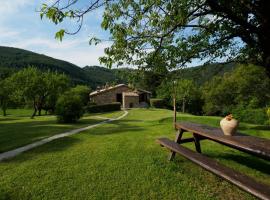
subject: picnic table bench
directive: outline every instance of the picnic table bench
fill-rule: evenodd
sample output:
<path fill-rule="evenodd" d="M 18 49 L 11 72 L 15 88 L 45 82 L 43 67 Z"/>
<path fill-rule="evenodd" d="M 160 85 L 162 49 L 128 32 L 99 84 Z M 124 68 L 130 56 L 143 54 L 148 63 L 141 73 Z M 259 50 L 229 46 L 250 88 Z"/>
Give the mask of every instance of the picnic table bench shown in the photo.
<path fill-rule="evenodd" d="M 162 146 L 165 147 L 171 151 L 169 156 L 169 160 L 173 160 L 176 153 L 180 154 L 191 161 L 199 165 L 205 169 L 230 182 L 234 184 L 240 188 L 261 199 L 270 200 L 270 186 L 262 183 L 258 182 L 250 177 L 239 172 L 235 170 L 223 165 L 216 161 L 202 154 L 201 153 L 201 148 L 200 141 L 207 139 L 227 146 L 261 158 L 270 161 L 270 140 L 256 137 L 244 134 L 238 132 L 232 136 L 225 136 L 220 128 L 217 128 L 205 125 L 195 123 L 185 122 L 180 122 L 175 124 L 177 131 L 175 141 L 170 140 L 166 138 L 160 138 L 156 141 Z M 181 145 L 181 144 L 190 142 L 194 142 L 195 146 L 197 152 L 191 150 Z M 191 132 L 193 135 L 193 137 L 183 139 L 182 137 L 184 132 Z"/>

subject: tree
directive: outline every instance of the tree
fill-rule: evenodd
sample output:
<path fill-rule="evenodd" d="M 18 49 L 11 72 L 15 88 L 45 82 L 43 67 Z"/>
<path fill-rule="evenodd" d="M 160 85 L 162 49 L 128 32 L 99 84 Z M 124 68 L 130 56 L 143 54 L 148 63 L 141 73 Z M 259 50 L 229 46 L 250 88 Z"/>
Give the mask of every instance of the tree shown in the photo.
<path fill-rule="evenodd" d="M 70 82 L 69 78 L 66 75 L 48 71 L 47 72 L 43 72 L 44 74 L 43 80 L 44 79 L 45 79 L 46 83 L 44 86 L 48 92 L 44 93 L 43 98 L 41 98 L 40 105 L 38 108 L 39 114 L 40 116 L 41 110 L 42 109 L 43 109 L 47 112 L 49 110 L 53 113 L 54 113 L 56 102 L 59 96 L 69 88 Z"/>
<path fill-rule="evenodd" d="M 215 77 L 210 81 L 203 86 L 203 98 L 205 103 L 204 110 L 206 114 L 223 114 L 231 111 L 238 106 L 245 108 L 262 108 L 266 107 L 269 103 L 270 99 L 270 79 L 266 76 L 266 72 L 257 66 L 251 65 L 243 66 L 245 65 L 239 65 L 233 72 L 225 74 L 223 77 Z"/>
<path fill-rule="evenodd" d="M 197 93 L 197 89 L 193 81 L 192 80 L 184 79 L 183 80 L 179 80 L 177 84 L 177 88 L 176 99 L 179 99 L 182 103 L 182 112 L 184 113 L 186 110 L 186 104 L 190 102 L 194 97 Z"/>
<path fill-rule="evenodd" d="M 196 85 L 192 80 L 184 79 L 178 79 L 174 78 L 176 79 L 165 79 L 158 88 L 157 90 L 157 94 L 158 98 L 161 98 L 166 100 L 168 104 L 172 105 L 173 100 L 175 95 L 176 102 L 176 108 L 177 110 L 181 110 L 183 112 L 187 112 L 195 114 L 200 114 L 201 112 L 201 108 L 202 104 L 201 102 L 199 86 Z M 181 105 L 181 107 L 178 107 L 177 105 Z"/>
<path fill-rule="evenodd" d="M 8 107 L 8 105 L 10 101 L 11 84 L 8 79 L 5 79 L 0 81 L 0 106 L 2 110 L 3 114 L 3 116 L 6 116 L 6 111 Z"/>
<path fill-rule="evenodd" d="M 31 118 L 35 117 L 38 111 L 41 116 L 41 109 L 42 109 L 46 99 L 50 96 L 51 98 L 55 98 L 68 87 L 69 79 L 65 75 L 54 72 L 46 71 L 48 72 L 43 72 L 33 67 L 28 67 L 12 75 L 9 79 L 13 84 L 13 97 L 22 99 L 26 102 L 32 102 L 33 107 L 34 111 Z"/>
<path fill-rule="evenodd" d="M 82 26 L 84 16 L 102 6 L 104 7 L 102 27 L 110 32 L 113 45 L 105 50 L 106 56 L 100 59 L 104 63 L 110 66 L 114 63 L 120 65 L 124 63 L 142 66 L 158 54 L 164 59 L 169 67 L 173 68 L 178 66 L 182 66 L 191 61 L 195 58 L 199 58 L 204 61 L 216 61 L 221 58 L 225 61 L 234 60 L 247 61 L 252 62 L 263 66 L 270 76 L 270 16 L 269 14 L 270 2 L 266 0 L 233 0 L 229 1 L 223 0 L 172 0 L 164 1 L 150 0 L 146 1 L 128 0 L 101 0 L 89 1 L 87 8 L 79 8 L 79 1 L 75 0 L 67 1 L 66 3 L 62 0 L 55 0 L 51 5 L 43 4 L 40 13 L 41 17 L 45 16 L 57 24 L 62 22 L 66 18 L 77 19 L 79 25 L 78 30 L 71 32 L 63 29 L 56 33 L 56 37 L 62 40 L 65 33 L 72 34 L 76 34 Z M 98 43 L 99 39 L 93 38 L 89 42 Z"/>
<path fill-rule="evenodd" d="M 82 102 L 85 107 L 89 101 L 89 95 L 91 91 L 91 90 L 88 86 L 82 85 L 77 85 L 77 86 L 70 89 L 69 91 L 71 94 L 72 95 L 78 95 L 81 99 Z"/>
<path fill-rule="evenodd" d="M 83 115 L 84 111 L 83 104 L 81 97 L 79 95 L 75 95 L 73 94 L 75 93 L 67 92 L 62 95 L 61 95 L 57 101 L 56 108 L 56 114 L 59 122 L 70 123 L 78 121 Z"/>

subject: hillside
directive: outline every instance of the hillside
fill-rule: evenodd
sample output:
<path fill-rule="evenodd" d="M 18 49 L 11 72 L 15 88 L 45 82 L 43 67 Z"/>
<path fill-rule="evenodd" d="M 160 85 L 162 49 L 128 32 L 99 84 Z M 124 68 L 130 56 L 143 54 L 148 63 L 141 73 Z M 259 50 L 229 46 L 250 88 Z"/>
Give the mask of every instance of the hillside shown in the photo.
<path fill-rule="evenodd" d="M 70 76 L 73 81 L 77 83 L 83 83 L 87 84 L 88 82 L 87 76 L 85 74 L 83 70 L 79 67 L 71 63 L 61 60 L 55 59 L 51 57 L 44 55 L 21 49 L 9 47 L 2 47 L 1 45 L 0 50 L 0 67 L 10 68 L 13 69 L 17 70 L 28 66 L 35 66 L 42 70 L 46 70 L 49 69 L 55 71 L 62 72 Z"/>
<path fill-rule="evenodd" d="M 82 69 L 86 72 L 87 79 L 91 82 L 89 83 L 95 87 L 92 88 L 96 88 L 97 86 L 101 86 L 107 83 L 126 83 L 127 81 L 122 78 L 119 73 L 120 70 L 118 69 L 110 69 L 98 66 L 87 66 Z"/>
<path fill-rule="evenodd" d="M 55 71 L 62 72 L 66 74 L 71 77 L 72 81 L 77 84 L 84 84 L 89 85 L 93 90 L 98 86 L 104 85 L 107 83 L 127 83 L 127 77 L 121 75 L 121 72 L 125 72 L 126 75 L 131 69 L 126 68 L 116 69 L 110 69 L 98 66 L 88 66 L 81 68 L 71 63 L 44 55 L 21 49 L 10 47 L 6 47 L 0 46 L 0 78 L 5 77 L 14 72 L 28 66 L 35 66 L 41 70 L 45 70 L 49 69 Z M 206 81 L 217 75 L 221 75 L 234 69 L 235 67 L 235 63 L 231 63 L 227 64 L 213 64 L 177 70 L 170 73 L 186 79 L 193 79 L 197 83 L 201 85 Z"/>
<path fill-rule="evenodd" d="M 215 63 L 217 64 L 212 64 L 199 66 L 195 67 L 185 68 L 181 70 L 177 70 L 172 73 L 174 73 L 176 72 L 178 78 L 181 77 L 184 79 L 191 79 L 196 83 L 199 85 L 201 85 L 205 83 L 206 81 L 211 80 L 214 76 L 221 75 L 222 75 L 227 72 L 230 72 L 236 68 L 236 63 L 225 63 L 227 64 Z"/>
<path fill-rule="evenodd" d="M 81 68 L 71 63 L 61 60 L 57 59 L 41 54 L 22 49 L 17 48 L 0 46 L 0 78 L 5 77 L 25 67 L 30 66 L 35 66 L 40 69 L 45 70 L 49 69 L 53 71 L 56 71 L 64 73 L 71 77 L 72 81 L 77 84 L 85 84 L 89 86 L 94 89 L 100 85 L 104 85 L 107 83 L 117 82 L 115 83 L 123 82 L 127 82 L 120 78 L 119 71 L 118 69 L 108 69 L 103 67 L 95 66 L 88 66 Z"/>

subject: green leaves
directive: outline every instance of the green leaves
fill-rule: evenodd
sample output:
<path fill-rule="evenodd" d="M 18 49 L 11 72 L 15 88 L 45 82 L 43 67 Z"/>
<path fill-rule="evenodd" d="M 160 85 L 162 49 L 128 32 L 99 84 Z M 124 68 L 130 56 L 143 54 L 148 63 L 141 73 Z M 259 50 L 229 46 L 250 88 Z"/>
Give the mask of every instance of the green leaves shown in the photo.
<path fill-rule="evenodd" d="M 205 102 L 204 111 L 208 114 L 213 114 L 231 112 L 233 107 L 240 106 L 254 108 L 260 108 L 265 107 L 270 100 L 270 96 L 268 95 L 270 92 L 270 79 L 266 75 L 265 71 L 260 67 L 252 65 L 241 65 L 232 72 L 226 74 L 222 77 L 215 77 L 206 84 L 203 88 L 203 97 Z"/>
<path fill-rule="evenodd" d="M 55 38 L 61 41 L 62 41 L 63 37 L 64 37 L 65 31 L 66 30 L 62 29 L 60 30 L 55 34 Z"/>
<path fill-rule="evenodd" d="M 258 5 L 252 1 L 246 6 L 247 2 L 234 0 L 230 1 L 180 0 L 170 0 L 166 1 L 158 0 L 124 0 L 108 1 L 97 0 L 88 4 L 89 9 L 84 10 L 76 7 L 78 1 L 69 1 L 68 5 L 51 4 L 54 6 L 42 5 L 41 14 L 41 19 L 44 15 L 56 24 L 60 23 L 66 18 L 78 19 L 79 27 L 81 27 L 82 18 L 88 13 L 94 11 L 96 7 L 104 6 L 103 20 L 101 24 L 102 28 L 109 31 L 114 42 L 110 48 L 106 51 L 106 59 L 102 57 L 101 61 L 108 66 L 123 63 L 145 67 L 145 63 L 150 59 L 149 55 L 155 56 L 159 54 L 163 55 L 163 58 L 170 68 L 174 68 L 185 65 L 195 59 L 214 62 L 222 58 L 223 61 L 235 60 L 241 58 L 252 57 L 255 61 L 270 65 L 269 50 L 265 45 L 269 43 L 269 33 L 269 23 L 268 17 L 257 8 L 264 6 L 265 2 L 258 2 Z M 62 40 L 65 32 L 61 30 L 56 33 L 56 38 Z M 95 39 L 92 39 L 89 44 L 101 42 Z M 266 20 L 258 20 L 257 13 L 261 18 Z M 262 24 L 261 21 L 268 22 Z"/>
<path fill-rule="evenodd" d="M 47 99 L 48 98 L 54 99 L 54 105 L 58 95 L 62 93 L 69 85 L 69 80 L 66 75 L 60 74 L 53 72 L 47 71 L 45 72 L 41 71 L 34 67 L 28 67 L 14 74 L 10 77 L 6 79 L 11 84 L 10 88 L 9 93 L 14 100 L 14 101 L 18 101 L 22 104 L 25 104 L 27 102 L 32 102 L 31 105 L 37 106 L 37 105 L 42 107 Z"/>

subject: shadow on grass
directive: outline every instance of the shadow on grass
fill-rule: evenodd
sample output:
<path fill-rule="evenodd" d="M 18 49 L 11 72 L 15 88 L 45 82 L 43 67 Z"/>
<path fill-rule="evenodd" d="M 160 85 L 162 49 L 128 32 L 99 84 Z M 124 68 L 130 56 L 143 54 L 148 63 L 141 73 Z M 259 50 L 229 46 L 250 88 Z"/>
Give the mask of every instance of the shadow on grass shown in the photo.
<path fill-rule="evenodd" d="M 264 125 L 257 125 L 259 126 L 252 127 L 249 129 L 258 130 L 270 130 L 270 126 Z"/>
<path fill-rule="evenodd" d="M 116 134 L 127 132 L 138 132 L 142 131 L 146 129 L 146 126 L 141 124 L 142 125 L 136 125 L 136 122 L 143 122 L 140 120 L 119 120 L 110 122 L 107 123 L 112 125 L 109 127 L 105 127 L 101 126 L 96 129 L 95 130 L 94 132 L 90 131 L 84 133 L 87 134 L 94 135 L 96 136 L 100 136 Z M 131 124 L 133 125 L 130 125 Z"/>
<path fill-rule="evenodd" d="M 32 150 L 26 152 L 13 158 L 2 161 L 2 162 L 11 163 L 20 163 L 33 159 L 38 156 L 39 157 L 45 154 L 51 153 L 55 152 L 53 153 L 64 151 L 78 143 L 81 142 L 81 139 L 73 137 L 67 137 L 63 138 L 60 138 L 43 145 Z"/>
<path fill-rule="evenodd" d="M 52 119 L 53 120 L 39 121 L 29 121 L 25 122 L 7 123 L 1 124 L 0 135 L 0 152 L 4 152 L 26 145 L 45 138 L 58 134 L 75 129 L 84 127 L 103 121 L 99 119 L 84 119 L 75 124 L 68 124 L 58 123 Z"/>
<path fill-rule="evenodd" d="M 270 175 L 270 170 L 269 172 L 270 167 L 270 163 L 268 163 L 268 162 L 258 158 L 250 156 L 244 156 L 232 154 L 225 154 L 218 157 L 221 158 L 228 160 L 232 160 L 238 163 L 246 166 L 252 169 L 254 169 L 266 174 Z"/>
<path fill-rule="evenodd" d="M 10 194 L 8 194 L 10 193 L 6 191 L 1 188 L 0 189 L 0 200 L 11 200 L 12 199 Z"/>
<path fill-rule="evenodd" d="M 0 124 L 1 122 L 10 121 L 14 121 L 19 119 L 13 118 L 8 118 L 10 117 L 4 118 L 5 117 L 1 118 L 0 119 Z"/>
<path fill-rule="evenodd" d="M 65 150 L 72 146 L 81 141 L 82 140 L 77 137 L 66 137 L 58 139 L 57 139 L 41 146 L 34 149 L 26 152 L 21 155 L 12 159 L 4 161 L 5 162 L 23 162 L 34 158 L 38 156 L 42 156 L 44 154 L 56 152 Z M 102 125 L 94 130 L 93 132 L 89 130 L 81 134 L 84 134 L 97 135 L 101 136 L 113 134 L 117 134 L 127 132 L 136 132 L 141 133 L 139 132 L 145 129 L 139 126 L 130 125 L 128 124 L 134 121 L 132 120 L 128 120 L 120 121 L 122 120 L 118 121 L 114 121 L 110 122 L 109 123 L 114 126 L 105 127 L 102 127 Z M 37 128 L 37 126 L 34 122 L 33 127 Z M 42 125 L 45 126 L 46 128 L 46 125 Z M 55 127 L 58 128 L 60 127 Z"/>
<path fill-rule="evenodd" d="M 177 117 L 177 122 L 185 121 L 195 123 L 209 125 L 214 127 L 218 127 L 219 121 L 220 120 L 214 119 L 212 119 L 204 118 L 204 116 L 200 117 L 201 116 L 181 116 L 181 115 Z M 172 123 L 173 121 L 173 117 L 165 117 L 167 118 L 163 118 L 157 121 L 160 123 Z"/>

